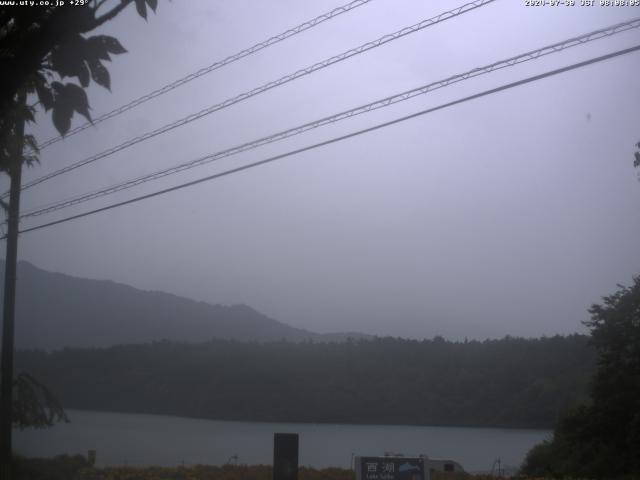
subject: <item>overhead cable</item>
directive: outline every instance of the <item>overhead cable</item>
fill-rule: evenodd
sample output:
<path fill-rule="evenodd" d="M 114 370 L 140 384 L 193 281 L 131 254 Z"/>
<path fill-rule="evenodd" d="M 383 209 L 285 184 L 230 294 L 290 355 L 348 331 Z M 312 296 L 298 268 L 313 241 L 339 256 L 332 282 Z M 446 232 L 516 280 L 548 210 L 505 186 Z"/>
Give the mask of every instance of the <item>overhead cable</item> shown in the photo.
<path fill-rule="evenodd" d="M 90 192 L 78 195 L 68 199 L 33 209 L 24 213 L 21 218 L 32 217 L 42 215 L 127 189 L 189 169 L 250 150 L 297 135 L 316 128 L 330 124 L 407 100 L 462 81 L 508 67 L 513 66 L 573 47 L 620 33 L 640 26 L 640 17 L 635 19 L 617 24 L 559 42 L 531 51 L 448 77 L 442 80 L 437 81 L 326 117 L 255 140 L 223 150 L 177 165 Z"/>
<path fill-rule="evenodd" d="M 636 46 L 614 52 L 526 78 L 491 89 L 434 107 L 427 109 L 364 129 L 281 154 L 259 161 L 238 167 L 219 173 L 127 200 L 50 222 L 23 229 L 18 233 L 25 233 L 42 229 L 138 202 L 203 183 L 279 160 L 285 158 L 374 131 L 443 109 L 533 82 L 620 56 L 640 50 L 640 44 Z"/>
<path fill-rule="evenodd" d="M 67 132 L 65 136 L 56 136 L 40 144 L 38 149 L 42 150 L 49 146 L 97 124 L 121 114 L 198 78 L 260 51 L 318 25 L 372 1 L 373 0 L 355 0 L 347 4 L 334 9 L 267 39 L 241 51 L 227 57 L 197 71 L 183 77 L 110 111 L 95 118 L 91 122 L 87 122 L 76 127 Z"/>
<path fill-rule="evenodd" d="M 101 159 L 144 141 L 199 119 L 205 116 L 260 94 L 327 67 L 421 30 L 491 3 L 496 0 L 476 0 L 456 8 L 379 38 L 295 72 L 214 105 L 159 128 L 136 137 L 95 155 L 79 161 L 26 183 L 22 187 L 23 191 L 45 181 Z M 0 198 L 5 198 L 9 193 L 5 193 Z"/>

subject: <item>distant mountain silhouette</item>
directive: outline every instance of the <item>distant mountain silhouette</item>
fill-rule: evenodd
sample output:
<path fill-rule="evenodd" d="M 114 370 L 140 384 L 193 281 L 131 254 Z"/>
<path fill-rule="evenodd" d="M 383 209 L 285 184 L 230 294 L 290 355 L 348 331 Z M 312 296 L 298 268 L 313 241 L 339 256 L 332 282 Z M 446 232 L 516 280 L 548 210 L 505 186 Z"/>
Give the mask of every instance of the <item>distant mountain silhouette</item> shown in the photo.
<path fill-rule="evenodd" d="M 293 327 L 268 317 L 246 305 L 213 305 L 162 292 L 141 290 L 111 281 L 85 279 L 42 270 L 27 262 L 18 262 L 18 279 L 16 307 L 16 348 L 58 349 L 65 347 L 102 347 L 120 344 L 143 343 L 162 340 L 200 342 L 215 338 L 262 342 L 285 340 L 295 342 L 308 340 L 339 342 L 349 338 L 368 338 L 362 333 L 336 333 L 324 335 Z M 0 260 L 0 287 L 4 286 L 4 260 Z"/>

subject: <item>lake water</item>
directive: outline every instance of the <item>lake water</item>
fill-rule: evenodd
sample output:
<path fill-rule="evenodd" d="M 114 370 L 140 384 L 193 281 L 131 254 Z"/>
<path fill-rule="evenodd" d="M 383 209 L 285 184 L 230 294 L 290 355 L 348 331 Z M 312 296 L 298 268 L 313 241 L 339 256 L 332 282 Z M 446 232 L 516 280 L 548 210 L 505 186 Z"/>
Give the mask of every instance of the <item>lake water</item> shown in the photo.
<path fill-rule="evenodd" d="M 495 459 L 500 458 L 503 466 L 517 467 L 532 446 L 551 436 L 551 431 L 541 430 L 441 427 L 317 424 L 259 423 L 203 420 L 164 416 L 94 412 L 69 410 L 68 415 L 72 423 L 55 425 L 52 429 L 15 431 L 14 452 L 29 456 L 47 457 L 62 454 L 85 454 L 90 449 L 96 449 L 98 466 L 132 465 L 136 466 L 153 465 L 163 466 L 205 464 L 218 465 L 227 463 L 232 456 L 237 455 L 239 464 L 272 464 L 274 433 L 299 433 L 300 465 L 322 468 L 330 466 L 349 468 L 354 455 L 381 455 L 388 452 L 449 458 L 458 461 L 468 472 L 490 470 Z"/>

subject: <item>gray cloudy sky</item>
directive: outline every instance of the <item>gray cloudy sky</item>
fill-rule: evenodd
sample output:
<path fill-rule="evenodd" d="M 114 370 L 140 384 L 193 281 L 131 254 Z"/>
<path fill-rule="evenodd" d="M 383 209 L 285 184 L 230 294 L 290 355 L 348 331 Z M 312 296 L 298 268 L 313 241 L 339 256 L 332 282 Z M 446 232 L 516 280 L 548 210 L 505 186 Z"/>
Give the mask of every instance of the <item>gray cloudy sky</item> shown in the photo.
<path fill-rule="evenodd" d="M 19 256 L 42 268 L 90 278 L 109 279 L 144 289 L 162 290 L 213 303 L 245 303 L 283 322 L 320 332 L 356 330 L 374 334 L 415 337 L 482 338 L 510 335 L 534 336 L 581 331 L 588 307 L 640 271 L 640 183 L 632 166 L 634 143 L 640 140 L 640 53 L 636 53 L 484 98 L 209 183 L 22 236 Z M 23 193 L 23 210 L 144 174 L 520 53 L 640 15 L 640 7 L 526 7 L 523 0 L 498 0 L 493 4 L 429 28 L 259 96 L 33 188 Z M 340 0 L 214 1 L 164 1 L 146 24 L 131 8 L 101 31 L 118 37 L 130 53 L 116 57 L 110 66 L 113 93 L 97 87 L 89 91 L 94 116 L 341 4 Z M 222 70 L 205 76 L 150 103 L 57 144 L 42 152 L 42 165 L 27 172 L 26 181 L 352 47 L 462 4 L 453 1 L 377 0 Z M 465 82 L 301 136 L 22 224 L 26 227 L 152 191 L 346 133 L 530 75 L 639 43 L 638 29 Z M 41 117 L 33 131 L 41 141 L 54 134 L 49 118 Z"/>

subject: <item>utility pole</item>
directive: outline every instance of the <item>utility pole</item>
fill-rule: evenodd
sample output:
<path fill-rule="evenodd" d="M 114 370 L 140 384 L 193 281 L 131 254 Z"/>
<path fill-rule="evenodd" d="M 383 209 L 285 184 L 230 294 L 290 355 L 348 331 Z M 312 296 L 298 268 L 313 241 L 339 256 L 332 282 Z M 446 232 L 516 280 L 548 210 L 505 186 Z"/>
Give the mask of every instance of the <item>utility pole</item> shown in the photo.
<path fill-rule="evenodd" d="M 18 96 L 15 127 L 12 157 L 7 172 L 10 177 L 10 195 L 8 213 L 8 224 L 6 253 L 3 316 L 1 367 L 0 418 L 0 480 L 10 480 L 11 476 L 12 452 L 12 404 L 15 308 L 16 278 L 19 213 L 24 137 L 24 127 L 25 121 L 20 110 L 26 105 L 26 94 L 22 91 Z"/>

